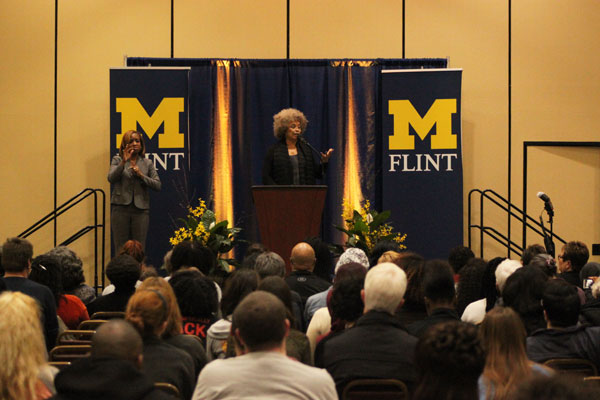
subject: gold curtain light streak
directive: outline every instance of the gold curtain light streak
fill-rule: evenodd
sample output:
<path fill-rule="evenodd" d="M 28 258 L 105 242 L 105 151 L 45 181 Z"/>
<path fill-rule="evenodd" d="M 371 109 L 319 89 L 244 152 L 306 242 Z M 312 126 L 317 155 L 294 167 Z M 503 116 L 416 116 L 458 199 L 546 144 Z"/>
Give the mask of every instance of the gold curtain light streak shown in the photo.
<path fill-rule="evenodd" d="M 231 81 L 230 78 L 230 62 L 226 60 L 219 60 L 217 63 L 217 87 L 214 122 L 213 173 L 214 201 L 214 210 L 218 220 L 229 220 L 229 226 L 234 226 L 233 215 L 233 205 L 232 190 L 233 184 L 231 142 L 232 132 L 230 114 Z"/>
<path fill-rule="evenodd" d="M 348 200 L 355 210 L 360 208 L 360 204 L 363 200 L 363 195 L 360 184 L 360 167 L 358 151 L 357 134 L 357 130 L 355 118 L 355 109 L 354 94 L 352 76 L 352 65 L 347 66 L 348 81 L 347 106 L 346 126 L 344 134 L 346 138 L 344 152 L 345 156 L 344 169 L 344 199 Z"/>

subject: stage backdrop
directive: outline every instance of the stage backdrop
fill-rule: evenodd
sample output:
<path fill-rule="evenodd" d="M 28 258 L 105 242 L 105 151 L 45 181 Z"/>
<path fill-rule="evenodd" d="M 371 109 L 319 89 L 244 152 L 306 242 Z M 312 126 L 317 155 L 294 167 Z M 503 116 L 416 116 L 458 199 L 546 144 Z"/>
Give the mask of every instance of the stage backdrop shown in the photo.
<path fill-rule="evenodd" d="M 179 114 L 181 118 L 189 117 L 189 130 L 180 122 L 180 133 L 190 132 L 184 148 L 168 149 L 169 153 L 184 152 L 181 161 L 188 169 L 182 167 L 173 178 L 177 185 L 168 186 L 172 171 L 160 171 L 164 191 L 152 198 L 151 221 L 159 218 L 168 223 L 186 212 L 181 206 L 183 196 L 194 205 L 198 197 L 205 199 L 209 207 L 215 210 L 219 219 L 228 219 L 244 229 L 243 237 L 249 241 L 259 240 L 250 187 L 261 183 L 262 162 L 268 148 L 274 141 L 272 116 L 283 108 L 293 107 L 303 111 L 309 121 L 305 138 L 318 149 L 335 148 L 326 177 L 321 183 L 328 185 L 322 230 L 324 240 L 341 244 L 342 237 L 333 226 L 341 223 L 341 204 L 344 197 L 355 204 L 367 198 L 379 209 L 382 205 L 382 186 L 381 151 L 384 141 L 381 135 L 381 70 L 389 69 L 446 68 L 446 59 L 338 60 L 269 60 L 128 58 L 128 67 L 190 67 L 188 91 L 189 107 Z M 155 116 L 159 97 L 181 97 L 182 93 L 147 94 L 155 87 L 173 88 L 164 74 L 167 83 L 161 83 L 162 77 L 136 78 L 134 85 L 129 77 L 114 83 L 111 75 L 111 137 L 121 132 L 121 115 L 112 108 L 119 88 L 123 85 L 136 93 L 127 92 L 119 96 L 137 97 L 148 115 Z M 168 238 L 176 225 L 158 228 L 152 221 L 147 246 L 151 263 L 160 266 L 160 259 L 169 247 Z M 145 95 L 154 96 L 155 100 L 146 104 Z M 142 74 L 145 70 L 132 69 L 131 74 Z M 165 126 L 159 125 L 156 134 L 162 133 Z M 407 242 L 409 249 L 414 245 L 410 236 Z M 396 229 L 407 230 L 397 223 Z M 243 248 L 236 257 L 243 256 Z M 111 144 L 111 149 L 116 150 L 116 144 Z"/>
<path fill-rule="evenodd" d="M 391 71 L 382 71 L 382 119 L 383 155 L 382 159 L 383 181 L 382 194 L 383 208 L 391 210 L 394 224 L 408 234 L 409 249 L 429 258 L 447 258 L 449 249 L 463 243 L 463 211 L 461 131 L 461 70 L 409 70 Z"/>

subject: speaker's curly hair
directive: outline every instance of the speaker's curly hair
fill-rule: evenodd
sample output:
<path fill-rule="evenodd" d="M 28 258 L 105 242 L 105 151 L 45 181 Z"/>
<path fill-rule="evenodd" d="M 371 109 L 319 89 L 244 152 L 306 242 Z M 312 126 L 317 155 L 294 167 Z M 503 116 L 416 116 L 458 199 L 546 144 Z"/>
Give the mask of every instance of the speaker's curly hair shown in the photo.
<path fill-rule="evenodd" d="M 274 136 L 279 140 L 283 140 L 288 129 L 290 124 L 295 121 L 299 121 L 300 123 L 301 132 L 304 133 L 307 127 L 308 121 L 304 114 L 300 111 L 296 109 L 292 108 L 288 108 L 282 110 L 273 116 L 273 120 Z"/>

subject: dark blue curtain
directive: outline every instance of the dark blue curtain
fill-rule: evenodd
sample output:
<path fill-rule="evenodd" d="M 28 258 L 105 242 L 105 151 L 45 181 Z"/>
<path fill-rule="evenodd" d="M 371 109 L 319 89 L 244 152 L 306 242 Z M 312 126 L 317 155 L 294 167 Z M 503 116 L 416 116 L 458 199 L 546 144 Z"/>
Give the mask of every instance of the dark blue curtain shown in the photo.
<path fill-rule="evenodd" d="M 325 241 L 339 243 L 341 238 L 333 226 L 341 224 L 341 204 L 343 199 L 346 132 L 350 117 L 348 105 L 351 98 L 359 153 L 359 179 L 363 194 L 377 207 L 381 207 L 380 194 L 380 169 L 379 150 L 382 139 L 380 133 L 380 70 L 386 69 L 446 68 L 447 59 L 301 60 L 252 60 L 128 58 L 128 66 L 146 66 L 166 67 L 191 66 L 189 113 L 189 121 L 191 164 L 184 186 L 189 200 L 194 201 L 199 197 L 206 199 L 210 208 L 213 190 L 212 173 L 213 122 L 218 63 L 229 61 L 231 95 L 229 100 L 232 135 L 233 197 L 235 225 L 244 228 L 243 237 L 249 241 L 259 241 L 257 225 L 250 190 L 251 186 L 261 184 L 262 162 L 268 148 L 274 141 L 272 116 L 283 108 L 292 107 L 302 110 L 310 122 L 305 137 L 316 149 L 325 150 L 331 147 L 335 149 L 326 177 L 321 183 L 328 185 L 328 193 L 324 212 L 322 236 Z M 244 255 L 242 250 L 237 256 Z"/>

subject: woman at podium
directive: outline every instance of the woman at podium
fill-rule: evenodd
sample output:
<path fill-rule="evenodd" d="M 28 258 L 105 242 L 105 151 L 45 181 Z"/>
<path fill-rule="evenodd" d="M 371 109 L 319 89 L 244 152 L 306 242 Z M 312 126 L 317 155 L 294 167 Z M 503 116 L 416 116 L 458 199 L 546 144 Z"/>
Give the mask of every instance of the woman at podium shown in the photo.
<path fill-rule="evenodd" d="M 326 166 L 333 152 L 332 147 L 325 153 L 318 153 L 302 136 L 306 129 L 308 122 L 302 111 L 292 108 L 282 110 L 273 116 L 274 135 L 277 141 L 267 152 L 263 166 L 263 185 L 314 185 L 317 179 L 322 178 Z M 315 162 L 311 150 L 320 154 L 320 162 Z"/>

